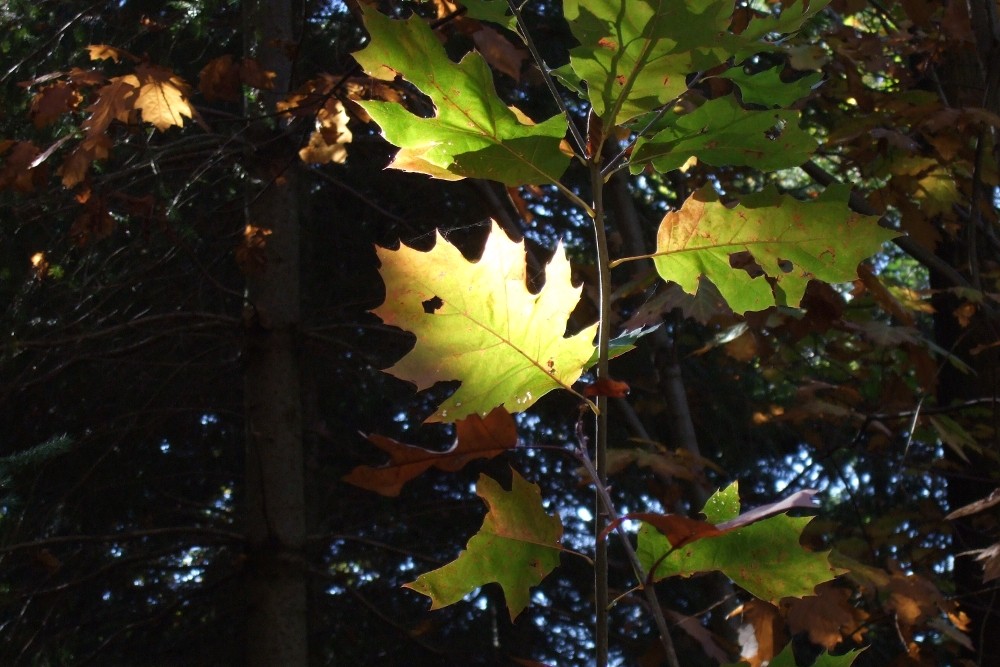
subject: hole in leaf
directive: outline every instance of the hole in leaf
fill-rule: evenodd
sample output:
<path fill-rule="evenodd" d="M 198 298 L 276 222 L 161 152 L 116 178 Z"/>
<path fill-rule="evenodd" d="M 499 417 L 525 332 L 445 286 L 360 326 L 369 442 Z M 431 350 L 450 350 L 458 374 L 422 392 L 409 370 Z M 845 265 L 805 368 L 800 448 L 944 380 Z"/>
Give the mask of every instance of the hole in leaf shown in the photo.
<path fill-rule="evenodd" d="M 735 269 L 741 269 L 747 272 L 753 278 L 760 276 L 764 274 L 762 267 L 758 264 L 749 251 L 743 251 L 730 254 L 729 262 L 731 267 Z"/>
<path fill-rule="evenodd" d="M 764 133 L 767 139 L 773 141 L 777 141 L 781 136 L 788 122 L 779 117 L 776 117 L 776 121 L 773 126 Z"/>
<path fill-rule="evenodd" d="M 782 272 L 787 274 L 792 272 L 794 265 L 791 261 L 784 259 L 779 258 L 778 262 L 778 266 Z"/>
<path fill-rule="evenodd" d="M 436 296 L 432 298 L 424 301 L 423 300 L 422 304 L 425 314 L 433 314 L 437 310 L 443 306 L 443 300 L 439 297 Z"/>

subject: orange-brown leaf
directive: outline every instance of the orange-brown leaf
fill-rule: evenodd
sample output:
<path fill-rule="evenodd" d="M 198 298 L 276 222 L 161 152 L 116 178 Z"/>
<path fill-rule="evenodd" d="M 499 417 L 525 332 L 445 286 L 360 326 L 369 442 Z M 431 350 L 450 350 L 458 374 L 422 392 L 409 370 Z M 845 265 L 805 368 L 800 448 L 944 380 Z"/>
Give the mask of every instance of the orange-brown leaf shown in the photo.
<path fill-rule="evenodd" d="M 124 49 L 104 44 L 96 44 L 86 46 L 91 61 L 110 59 L 117 63 L 123 59 L 130 60 L 134 62 L 139 60 L 133 55 Z"/>
<path fill-rule="evenodd" d="M 134 103 L 135 108 L 141 109 L 143 121 L 150 123 L 160 131 L 164 131 L 172 126 L 183 126 L 184 117 L 193 118 L 195 112 L 188 99 L 189 88 L 186 82 L 169 69 L 154 65 L 143 64 L 137 67 L 135 77 L 138 81 L 138 93 Z"/>
<path fill-rule="evenodd" d="M 240 85 L 241 81 L 239 68 L 236 64 L 232 55 L 227 54 L 210 60 L 200 71 L 198 87 L 205 99 L 211 101 L 220 101 L 235 102 L 240 99 Z"/>
<path fill-rule="evenodd" d="M 592 384 L 586 386 L 583 393 L 586 397 L 607 396 L 617 398 L 621 398 L 628 395 L 630 388 L 627 383 L 608 378 L 604 378 L 596 381 Z"/>
<path fill-rule="evenodd" d="M 816 595 L 799 598 L 787 598 L 782 605 L 785 609 L 790 631 L 794 634 L 807 632 L 811 642 L 832 650 L 847 637 L 858 643 L 862 641 L 866 629 L 864 624 L 869 614 L 850 603 L 851 591 L 846 588 L 827 582 L 816 587 Z"/>
<path fill-rule="evenodd" d="M 511 415 L 499 406 L 483 418 L 475 414 L 456 422 L 456 441 L 449 450 L 442 452 L 432 451 L 375 434 L 367 435 L 368 440 L 390 455 L 390 462 L 382 467 L 358 466 L 342 479 L 352 484 L 388 496 L 397 496 L 405 483 L 415 478 L 432 467 L 451 472 L 459 470 L 472 460 L 482 458 L 492 458 L 515 447 L 517 443 L 516 425 Z"/>
<path fill-rule="evenodd" d="M 36 160 L 41 154 L 41 150 L 33 143 L 29 141 L 18 141 L 16 142 L 5 142 L 0 148 L 0 190 L 10 188 L 22 192 L 30 192 L 40 185 L 44 177 L 44 172 L 39 166 L 33 166 Z"/>
<path fill-rule="evenodd" d="M 43 87 L 34 96 L 31 103 L 30 116 L 36 128 L 40 128 L 50 124 L 56 120 L 63 114 L 77 109 L 83 98 L 72 84 L 67 81 L 59 81 Z"/>
<path fill-rule="evenodd" d="M 348 126 L 349 118 L 342 104 L 337 99 L 329 99 L 317 113 L 316 118 L 316 130 L 311 134 L 308 145 L 300 150 L 299 155 L 304 162 L 313 164 L 344 163 L 347 157 L 346 144 L 352 141 L 352 134 Z"/>
<path fill-rule="evenodd" d="M 273 90 L 276 74 L 274 71 L 267 70 L 262 67 L 258 61 L 252 58 L 244 58 L 240 65 L 239 72 L 241 82 L 249 87 L 261 90 Z"/>
<path fill-rule="evenodd" d="M 61 177 L 64 187 L 71 188 L 84 181 L 91 165 L 96 159 L 103 159 L 107 157 L 112 144 L 111 140 L 106 134 L 98 134 L 93 136 L 87 136 L 64 160 L 57 173 Z"/>
<path fill-rule="evenodd" d="M 80 125 L 90 137 L 105 132 L 112 122 L 117 121 L 129 124 L 135 109 L 135 102 L 138 92 L 138 80 L 133 75 L 126 77 L 114 77 L 110 82 L 99 89 L 95 101 L 86 109 L 91 115 Z"/>
<path fill-rule="evenodd" d="M 745 624 L 740 630 L 741 658 L 752 667 L 761 667 L 768 664 L 780 651 L 788 639 L 779 611 L 775 606 L 762 600 L 752 599 L 743 606 L 743 616 Z"/>

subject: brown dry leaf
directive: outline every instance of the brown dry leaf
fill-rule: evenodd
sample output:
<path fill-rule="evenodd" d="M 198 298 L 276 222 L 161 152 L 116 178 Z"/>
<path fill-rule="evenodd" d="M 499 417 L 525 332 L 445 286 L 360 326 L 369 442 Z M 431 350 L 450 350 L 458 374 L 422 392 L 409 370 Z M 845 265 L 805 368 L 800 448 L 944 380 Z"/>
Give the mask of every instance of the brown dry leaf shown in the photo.
<path fill-rule="evenodd" d="M 256 226 L 248 223 L 245 227 L 242 241 L 235 251 L 235 257 L 237 264 L 244 275 L 260 275 L 266 269 L 267 263 L 266 249 L 267 237 L 272 234 L 272 230 Z"/>
<path fill-rule="evenodd" d="M 239 68 L 239 74 L 241 82 L 249 87 L 261 90 L 273 90 L 276 77 L 276 72 L 264 69 L 256 59 L 250 58 L 244 58 L 241 62 Z"/>
<path fill-rule="evenodd" d="M 84 181 L 91 165 L 95 160 L 107 158 L 112 144 L 111 140 L 106 134 L 100 134 L 93 136 L 87 136 L 64 160 L 56 173 L 61 177 L 64 187 L 71 188 Z"/>
<path fill-rule="evenodd" d="M 436 452 L 374 434 L 366 436 L 369 441 L 390 455 L 390 462 L 382 467 L 358 466 L 342 479 L 359 487 L 390 497 L 398 496 L 403 485 L 432 467 L 451 472 L 459 470 L 472 460 L 482 458 L 492 458 L 515 447 L 517 443 L 517 430 L 513 417 L 501 407 L 497 407 L 483 418 L 475 414 L 456 422 L 456 441 L 448 451 Z"/>
<path fill-rule="evenodd" d="M 100 85 L 106 82 L 107 78 L 100 72 L 96 70 L 84 69 L 77 67 L 72 67 L 67 75 L 68 80 L 78 87 L 90 87 Z"/>
<path fill-rule="evenodd" d="M 724 532 L 707 522 L 675 514 L 660 514 L 644 512 L 626 514 L 607 526 L 599 539 L 604 539 L 625 520 L 635 520 L 644 522 L 650 525 L 667 538 L 671 546 L 676 549 L 695 541 L 718 536 Z"/>
<path fill-rule="evenodd" d="M 665 451 L 661 452 L 646 451 L 641 449 L 631 449 L 613 448 L 607 452 L 607 472 L 612 475 L 622 471 L 630 465 L 635 465 L 640 468 L 646 468 L 658 477 L 666 480 L 675 478 L 689 480 L 694 480 L 698 471 L 704 468 L 707 461 L 687 455 L 683 452 L 675 453 Z M 583 469 L 578 472 L 586 479 Z"/>
<path fill-rule="evenodd" d="M 938 614 L 940 610 L 949 606 L 943 595 L 933 583 L 919 575 L 897 571 L 892 572 L 887 588 L 888 596 L 884 603 L 885 607 L 896 615 L 898 624 L 906 628 L 911 628 Z"/>
<path fill-rule="evenodd" d="M 628 395 L 630 388 L 627 383 L 608 378 L 604 378 L 586 386 L 583 393 L 586 397 L 607 396 L 615 398 L 622 398 Z"/>
<path fill-rule="evenodd" d="M 57 81 L 57 82 L 43 87 L 33 96 L 30 111 L 30 116 L 35 127 L 41 128 L 54 122 L 63 114 L 77 109 L 83 98 L 74 85 L 67 81 Z"/>
<path fill-rule="evenodd" d="M 743 616 L 745 623 L 739 630 L 739 640 L 741 647 L 741 659 L 749 663 L 751 667 L 762 667 L 770 662 L 780 651 L 788 641 L 785 625 L 777 607 L 761 600 L 754 599 L 743 605 Z"/>
<path fill-rule="evenodd" d="M 752 330 L 747 330 L 740 335 L 722 346 L 726 355 L 737 361 L 745 363 L 752 361 L 758 354 L 758 345 L 756 337 Z"/>
<path fill-rule="evenodd" d="M 102 197 L 92 197 L 87 201 L 81 214 L 74 222 L 69 231 L 71 237 L 76 244 L 81 247 L 90 243 L 107 237 L 114 231 L 115 221 L 108 210 Z"/>
<path fill-rule="evenodd" d="M 347 157 L 346 144 L 352 141 L 352 133 L 348 126 L 349 118 L 343 105 L 337 99 L 329 99 L 316 115 L 316 128 L 311 135 L 307 146 L 299 151 L 300 158 L 307 163 L 313 164 L 344 163 Z"/>
<path fill-rule="evenodd" d="M 86 46 L 91 61 L 110 59 L 117 63 L 124 59 L 136 62 L 140 60 L 127 51 L 116 47 L 104 44 L 96 44 Z"/>
<path fill-rule="evenodd" d="M 916 322 L 914 315 L 908 310 L 880 280 L 868 264 L 863 263 L 858 266 L 858 273 L 860 281 L 872 296 L 875 301 L 885 312 L 894 317 L 905 326 L 914 326 Z"/>
<path fill-rule="evenodd" d="M 497 30 L 489 26 L 481 25 L 480 29 L 473 33 L 472 37 L 476 47 L 490 66 L 511 78 L 516 82 L 520 82 L 522 68 L 525 62 L 529 60 L 529 54 L 527 50 L 513 43 Z"/>
<path fill-rule="evenodd" d="M 974 303 L 968 302 L 964 302 L 953 311 L 953 315 L 963 329 L 968 327 L 977 311 L 977 307 Z"/>
<path fill-rule="evenodd" d="M 117 121 L 128 124 L 132 120 L 135 113 L 135 102 L 138 92 L 138 86 L 133 84 L 124 77 L 115 77 L 97 91 L 97 96 L 93 103 L 85 109 L 92 115 L 81 123 L 81 128 L 85 130 L 88 136 L 92 137 L 105 132 L 112 122 Z M 129 76 L 129 80 L 135 80 L 135 76 Z"/>
<path fill-rule="evenodd" d="M 948 514 L 945 518 L 947 520 L 952 520 L 974 514 L 985 510 L 1000 504 L 1000 488 L 996 488 L 986 497 L 964 506 Z"/>
<path fill-rule="evenodd" d="M 827 582 L 816 587 L 816 595 L 802 598 L 787 598 L 782 603 L 791 633 L 808 632 L 810 641 L 831 651 L 847 637 L 860 643 L 866 630 L 864 624 L 869 615 L 864 611 L 850 604 L 851 591 L 832 582 Z"/>
<path fill-rule="evenodd" d="M 199 74 L 198 88 L 206 100 L 214 101 L 237 102 L 240 98 L 241 87 L 240 68 L 236 65 L 232 55 L 227 54 L 211 60 L 203 67 Z"/>
<path fill-rule="evenodd" d="M 183 126 L 184 117 L 193 118 L 195 112 L 188 99 L 189 88 L 186 82 L 169 69 L 155 65 L 144 64 L 137 66 L 135 75 L 127 75 L 124 79 L 139 90 L 134 102 L 134 107 L 141 110 L 143 121 L 150 123 L 160 131 L 164 131 L 172 126 Z"/>
<path fill-rule="evenodd" d="M 31 141 L 18 141 L 16 142 L 6 142 L 0 149 L 0 190 L 10 188 L 22 192 L 31 192 L 44 181 L 45 172 L 40 166 L 31 167 L 41 154 L 41 150 Z"/>

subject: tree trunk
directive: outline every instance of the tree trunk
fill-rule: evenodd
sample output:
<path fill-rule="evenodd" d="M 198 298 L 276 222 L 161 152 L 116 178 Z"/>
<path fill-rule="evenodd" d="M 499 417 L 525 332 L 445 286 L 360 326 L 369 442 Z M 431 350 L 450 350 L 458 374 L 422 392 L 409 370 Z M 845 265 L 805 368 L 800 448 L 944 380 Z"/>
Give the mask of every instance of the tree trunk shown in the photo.
<path fill-rule="evenodd" d="M 303 428 L 299 354 L 300 314 L 300 227 L 295 152 L 281 133 L 281 123 L 272 121 L 276 97 L 290 89 L 291 65 L 286 49 L 293 42 L 291 2 L 259 0 L 245 4 L 246 51 L 276 75 L 274 91 L 262 94 L 258 104 L 248 104 L 248 116 L 266 119 L 254 121 L 249 133 L 257 147 L 247 159 L 247 235 L 264 243 L 259 255 L 243 264 L 247 277 L 245 320 L 247 343 L 245 353 L 246 480 L 246 526 L 248 545 L 245 593 L 247 597 L 246 664 L 252 667 L 303 667 L 308 664 L 306 576 L 301 565 L 305 531 Z"/>

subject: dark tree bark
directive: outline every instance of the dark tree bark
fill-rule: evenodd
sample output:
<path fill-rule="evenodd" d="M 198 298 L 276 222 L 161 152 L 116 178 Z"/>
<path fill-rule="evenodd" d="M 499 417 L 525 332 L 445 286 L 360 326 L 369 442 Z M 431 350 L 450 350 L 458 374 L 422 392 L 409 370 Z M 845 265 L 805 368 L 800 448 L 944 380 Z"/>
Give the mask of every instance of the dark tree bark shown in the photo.
<path fill-rule="evenodd" d="M 293 41 L 291 1 L 256 1 L 245 4 L 246 49 L 276 76 L 274 89 L 249 110 L 249 117 L 261 117 L 250 130 L 257 147 L 247 161 L 248 182 L 246 211 L 248 231 L 257 230 L 264 243 L 263 263 L 247 267 L 245 322 L 247 339 L 245 364 L 246 455 L 246 525 L 249 554 L 246 571 L 247 620 L 246 625 L 246 664 L 255 667 L 300 667 L 308 664 L 307 593 L 305 574 L 301 564 L 306 529 L 304 489 L 303 424 L 300 370 L 300 229 L 296 155 L 279 122 L 267 117 L 275 111 L 275 96 L 290 89 L 291 63 L 286 51 Z"/>

